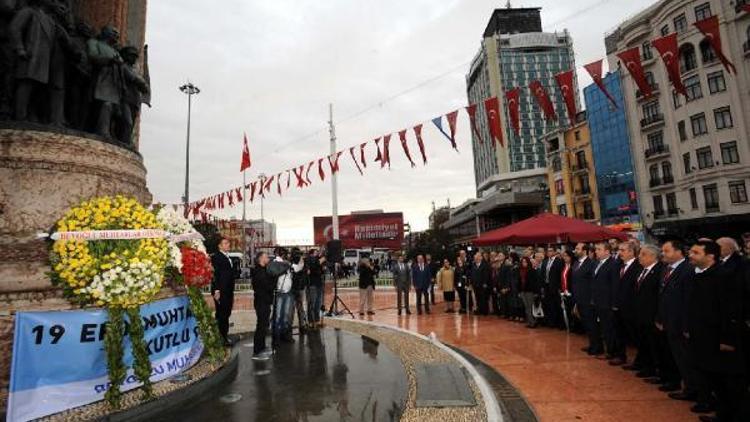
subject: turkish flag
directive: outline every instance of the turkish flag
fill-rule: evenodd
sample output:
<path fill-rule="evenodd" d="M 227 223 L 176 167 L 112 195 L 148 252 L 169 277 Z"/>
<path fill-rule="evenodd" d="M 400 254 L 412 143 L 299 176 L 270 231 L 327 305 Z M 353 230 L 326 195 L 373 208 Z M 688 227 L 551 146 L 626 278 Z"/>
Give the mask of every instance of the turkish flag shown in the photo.
<path fill-rule="evenodd" d="M 681 94 L 687 96 L 687 93 L 681 77 L 679 61 L 679 51 L 677 33 L 672 33 L 664 37 L 652 40 L 651 44 L 659 53 L 663 61 L 672 84 L 676 91 Z"/>
<path fill-rule="evenodd" d="M 231 190 L 226 193 L 228 200 L 228 206 L 230 207 L 234 206 L 234 199 L 232 190 Z"/>
<path fill-rule="evenodd" d="M 641 61 L 641 57 L 639 47 L 634 47 L 617 54 L 617 56 L 621 61 L 632 77 L 634 81 L 645 98 L 650 98 L 653 94 L 652 86 L 645 77 L 645 73 Z"/>
<path fill-rule="evenodd" d="M 555 112 L 555 107 L 547 94 L 547 92 L 539 81 L 535 81 L 529 84 L 529 88 L 537 103 L 541 109 L 547 119 L 553 120 L 557 120 L 557 115 Z"/>
<path fill-rule="evenodd" d="M 323 158 L 320 158 L 318 161 L 318 171 L 321 181 L 324 181 L 325 179 L 325 173 L 323 169 L 322 164 Z"/>
<path fill-rule="evenodd" d="M 339 170 L 339 161 L 341 154 L 342 156 L 342 151 L 340 151 L 330 155 L 328 157 L 329 164 L 331 169 L 331 173 L 334 174 L 338 172 Z"/>
<path fill-rule="evenodd" d="M 519 104 L 520 88 L 514 88 L 505 92 L 506 100 L 508 105 L 510 120 L 515 133 L 518 135 L 520 132 L 520 125 Z"/>
<path fill-rule="evenodd" d="M 608 91 L 605 86 L 603 80 L 602 76 L 603 72 L 603 59 L 590 63 L 584 66 L 585 70 L 589 73 L 594 82 L 609 100 L 616 109 L 617 105 L 615 100 Z"/>
<path fill-rule="evenodd" d="M 255 181 L 249 184 L 250 188 L 250 199 L 249 197 L 250 202 L 253 202 L 254 200 L 257 188 L 257 181 Z"/>
<path fill-rule="evenodd" d="M 310 172 L 315 162 L 314 160 L 308 163 L 307 169 L 305 173 L 305 180 L 307 185 L 309 185 L 313 182 L 312 181 L 310 178 Z"/>
<path fill-rule="evenodd" d="M 427 158 L 426 156 L 424 144 L 421 133 L 422 128 L 422 124 L 418 124 L 413 128 L 415 135 L 417 139 L 418 146 L 423 160 L 423 164 L 427 164 Z"/>
<path fill-rule="evenodd" d="M 383 156 L 380 147 L 380 142 L 381 138 L 378 138 L 374 140 L 374 142 L 376 146 L 377 153 L 376 157 L 374 161 L 377 162 L 381 162 L 381 169 L 384 165 L 383 160 Z"/>
<path fill-rule="evenodd" d="M 451 142 L 455 149 L 456 144 L 456 140 L 455 140 L 457 121 L 458 110 L 446 114 L 446 118 L 448 122 L 450 132 L 450 136 Z"/>
<path fill-rule="evenodd" d="M 303 176 L 305 165 L 301 165 L 297 168 L 293 169 L 294 174 L 296 179 L 296 183 L 298 188 L 302 188 L 306 186 L 307 184 L 304 179 Z"/>
<path fill-rule="evenodd" d="M 405 129 L 398 132 L 399 138 L 403 149 L 406 156 L 410 163 L 412 168 L 416 166 L 411 156 L 407 142 L 406 135 L 406 131 Z"/>
<path fill-rule="evenodd" d="M 693 23 L 705 36 L 708 40 L 716 55 L 722 63 L 728 72 L 736 74 L 736 68 L 729 60 L 724 53 L 722 47 L 718 16 L 714 15 L 706 19 Z"/>
<path fill-rule="evenodd" d="M 278 173 L 276 177 L 277 190 L 277 194 L 281 196 L 282 192 L 281 183 L 281 173 Z"/>
<path fill-rule="evenodd" d="M 218 195 L 218 206 L 221 210 L 222 209 L 225 207 L 225 193 L 222 193 Z"/>
<path fill-rule="evenodd" d="M 502 132 L 502 128 L 498 97 L 492 97 L 485 100 L 484 104 L 489 130 L 494 142 L 499 143 L 501 147 L 504 146 L 504 140 Z"/>
<path fill-rule="evenodd" d="M 367 164 L 366 166 L 365 147 L 367 146 L 367 142 L 360 144 L 360 158 L 362 165 L 363 168 L 366 168 Z"/>
<path fill-rule="evenodd" d="M 555 75 L 555 79 L 565 102 L 569 120 L 571 126 L 575 125 L 577 112 L 576 101 L 576 93 L 574 85 L 574 80 L 575 74 L 573 69 Z"/>
<path fill-rule="evenodd" d="M 483 144 L 483 140 L 476 124 L 476 118 L 477 104 L 472 104 L 466 107 L 467 114 L 469 115 L 471 130 L 478 140 L 480 144 Z"/>
<path fill-rule="evenodd" d="M 275 176 L 272 176 L 266 180 L 264 188 L 264 192 L 270 192 L 271 186 L 274 180 Z"/>
<path fill-rule="evenodd" d="M 381 167 L 387 164 L 389 169 L 390 169 L 390 162 L 389 147 L 391 136 L 390 134 L 383 136 L 383 152 L 382 156 Z"/>
<path fill-rule="evenodd" d="M 353 146 L 349 148 L 350 155 L 355 164 L 356 167 L 360 174 L 363 175 L 363 171 L 361 166 L 355 155 L 354 151 L 355 147 Z"/>
<path fill-rule="evenodd" d="M 243 149 L 241 161 L 241 166 L 240 171 L 242 172 L 247 169 L 251 167 L 251 158 L 249 150 L 247 138 L 246 134 L 244 134 L 243 139 Z"/>
<path fill-rule="evenodd" d="M 235 188 L 236 196 L 238 201 L 243 201 L 242 188 L 238 187 L 239 188 Z"/>

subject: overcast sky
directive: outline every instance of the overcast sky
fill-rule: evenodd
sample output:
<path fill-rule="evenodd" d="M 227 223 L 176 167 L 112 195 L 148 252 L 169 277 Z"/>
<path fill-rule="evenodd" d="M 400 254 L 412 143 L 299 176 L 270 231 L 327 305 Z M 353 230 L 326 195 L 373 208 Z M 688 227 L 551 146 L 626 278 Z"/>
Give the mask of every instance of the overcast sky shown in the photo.
<path fill-rule="evenodd" d="M 156 202 L 179 203 L 184 188 L 186 97 L 177 88 L 189 79 L 202 89 L 193 102 L 191 150 L 191 200 L 241 185 L 239 166 L 243 131 L 248 134 L 253 160 L 248 179 L 263 171 L 269 175 L 326 155 L 330 149 L 326 123 L 329 103 L 333 103 L 339 150 L 393 132 L 391 146 L 392 168 L 389 172 L 370 165 L 361 177 L 347 154 L 343 156 L 339 182 L 339 211 L 343 214 L 353 210 L 374 209 L 402 211 L 414 230 L 426 229 L 432 203 L 458 205 L 475 194 L 468 121 L 463 113 L 459 113 L 459 155 L 451 149 L 448 141 L 434 129 L 429 119 L 466 105 L 465 74 L 480 45 L 482 33 L 494 8 L 504 6 L 505 2 L 484 0 L 332 0 L 309 2 L 282 0 L 251 2 L 239 0 L 150 1 L 146 37 L 149 46 L 153 109 L 143 108 L 140 147 L 148 172 L 148 183 Z M 604 33 L 650 4 L 652 0 L 590 0 L 579 2 L 541 1 L 513 2 L 514 7 L 542 7 L 542 20 L 545 31 L 569 29 L 573 37 L 581 85 L 591 83 L 580 66 L 604 56 Z M 266 219 L 276 221 L 280 242 L 309 243 L 312 239 L 312 217 L 331 213 L 330 183 L 320 183 L 315 171 L 314 185 L 303 190 L 292 189 L 280 198 L 274 193 L 264 203 Z M 400 147 L 396 131 L 425 121 L 424 136 L 429 164 L 411 169 Z M 258 202 L 249 205 L 249 218 L 258 218 L 261 212 Z M 221 214 L 225 217 L 241 215 L 241 206 Z M 410 131 L 412 155 L 419 156 Z M 374 148 L 368 148 L 368 162 L 374 158 Z"/>

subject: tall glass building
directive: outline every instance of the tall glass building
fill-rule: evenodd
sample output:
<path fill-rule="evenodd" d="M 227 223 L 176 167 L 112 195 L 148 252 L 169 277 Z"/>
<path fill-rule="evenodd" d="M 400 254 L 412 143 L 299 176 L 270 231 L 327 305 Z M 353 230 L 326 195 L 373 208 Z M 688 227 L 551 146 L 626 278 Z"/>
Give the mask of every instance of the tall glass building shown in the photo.
<path fill-rule="evenodd" d="M 615 108 L 601 90 L 593 83 L 583 89 L 588 119 L 595 172 L 597 176 L 597 184 L 601 213 L 601 221 L 604 226 L 631 222 L 637 230 L 640 226 L 640 220 L 629 134 L 620 81 L 620 70 L 607 74 L 603 79 L 604 85 L 618 104 Z"/>

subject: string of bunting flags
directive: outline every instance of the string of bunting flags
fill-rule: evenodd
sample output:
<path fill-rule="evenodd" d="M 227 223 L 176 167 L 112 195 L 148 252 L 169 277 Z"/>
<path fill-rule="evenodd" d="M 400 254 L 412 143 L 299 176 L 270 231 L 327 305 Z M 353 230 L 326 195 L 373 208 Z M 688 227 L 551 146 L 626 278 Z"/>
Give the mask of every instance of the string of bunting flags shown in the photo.
<path fill-rule="evenodd" d="M 321 182 L 325 181 L 327 175 L 338 173 L 341 165 L 340 158 L 347 152 L 361 176 L 368 167 L 366 150 L 368 146 L 375 146 L 374 163 L 379 163 L 382 169 L 391 167 L 390 145 L 392 137 L 390 133 L 374 139 L 345 148 L 333 154 L 321 157 L 263 178 L 190 203 L 185 210 L 186 217 L 191 214 L 194 220 L 208 220 L 211 211 L 243 204 L 243 193 L 247 195 L 247 201 L 252 202 L 259 197 L 265 198 L 274 189 L 279 197 L 294 184 L 298 189 L 304 189 L 314 183 L 311 173 L 315 169 Z M 492 147 L 505 148 L 501 117 L 500 100 L 494 96 L 464 107 L 474 137 L 481 145 L 485 142 L 478 128 L 477 118 L 485 117 Z M 677 33 L 672 33 L 651 41 L 651 45 L 658 51 L 675 91 L 687 97 L 687 93 L 681 79 Z M 618 53 L 618 57 L 642 94 L 647 99 L 654 95 L 653 87 L 646 76 L 641 60 L 641 49 L 637 46 Z M 723 51 L 719 27 L 719 18 L 715 15 L 693 24 L 704 35 L 716 56 L 730 74 L 736 74 L 735 67 Z M 577 113 L 576 105 L 575 68 L 554 75 L 554 79 L 565 106 L 568 122 L 575 122 Z M 423 122 L 408 129 L 402 129 L 397 132 L 401 147 L 412 168 L 417 166 L 409 144 L 409 132 L 413 132 L 423 166 L 427 164 L 428 160 L 423 134 Z M 450 143 L 452 148 L 458 152 L 457 135 L 458 109 L 431 119 L 432 124 Z M 539 80 L 534 80 L 527 87 L 546 119 L 554 121 L 560 120 L 547 90 Z M 510 126 L 517 136 L 520 132 L 520 117 L 519 104 L 522 87 L 513 87 L 504 92 L 504 101 Z M 582 66 L 614 108 L 619 106 L 603 84 L 603 58 Z M 241 172 L 250 167 L 250 155 L 245 135 L 241 168 Z M 743 13 L 750 13 L 750 5 L 742 6 Z"/>

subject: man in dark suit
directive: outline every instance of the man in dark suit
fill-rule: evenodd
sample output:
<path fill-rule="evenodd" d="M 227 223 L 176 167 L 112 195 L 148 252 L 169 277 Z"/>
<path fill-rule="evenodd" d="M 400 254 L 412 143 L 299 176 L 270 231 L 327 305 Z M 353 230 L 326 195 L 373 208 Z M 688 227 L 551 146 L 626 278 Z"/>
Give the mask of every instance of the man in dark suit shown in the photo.
<path fill-rule="evenodd" d="M 564 321 L 562 317 L 561 298 L 560 294 L 561 282 L 561 277 L 564 266 L 563 261 L 559 254 L 559 252 L 555 247 L 551 246 L 547 248 L 546 257 L 543 261 L 541 266 L 543 273 L 542 281 L 543 279 L 544 298 L 543 307 L 545 315 L 545 325 L 555 328 L 565 329 Z"/>
<path fill-rule="evenodd" d="M 411 314 L 409 306 L 409 296 L 411 281 L 412 270 L 404 260 L 403 254 L 399 254 L 396 262 L 391 265 L 391 271 L 393 275 L 394 283 L 397 295 L 397 303 L 398 315 L 402 315 L 402 310 L 405 310 L 407 315 Z"/>
<path fill-rule="evenodd" d="M 212 255 L 211 259 L 214 270 L 214 277 L 212 281 L 211 290 L 215 306 L 215 315 L 219 331 L 224 340 L 226 346 L 231 346 L 228 336 L 229 324 L 229 319 L 231 315 L 233 306 L 233 297 L 235 282 L 235 272 L 232 261 L 228 254 L 230 243 L 227 238 L 222 237 L 219 241 L 218 246 L 219 251 Z"/>
<path fill-rule="evenodd" d="M 689 364 L 687 349 L 687 340 L 683 335 L 687 330 L 687 300 L 692 283 L 694 269 L 685 258 L 684 251 L 684 244 L 678 240 L 667 240 L 662 246 L 662 261 L 666 264 L 660 289 L 659 306 L 656 323 L 657 329 L 665 333 L 669 351 L 678 369 L 684 385 L 681 395 L 674 394 L 673 398 L 695 399 L 697 392 L 693 371 Z M 661 391 L 675 392 L 680 389 L 680 384 L 674 384 L 674 380 L 661 380 L 665 383 L 660 387 Z"/>
<path fill-rule="evenodd" d="M 657 376 L 657 364 L 659 360 L 659 343 L 654 323 L 657 311 L 658 293 L 664 265 L 659 261 L 660 251 L 658 247 L 651 245 L 644 245 L 640 250 L 638 260 L 641 270 L 636 279 L 634 288 L 635 292 L 634 299 L 634 314 L 636 327 L 635 344 L 637 348 L 637 353 L 632 365 L 623 368 L 638 371 L 637 376 L 641 378 L 648 378 Z"/>
<path fill-rule="evenodd" d="M 616 349 L 616 340 L 614 324 L 614 315 L 612 310 L 618 285 L 619 277 L 618 278 L 619 270 L 618 261 L 612 257 L 612 252 L 610 249 L 610 244 L 606 242 L 601 242 L 595 245 L 595 256 L 598 261 L 594 270 L 592 286 L 592 304 L 594 305 L 595 317 L 594 322 L 598 318 L 599 324 L 594 324 L 594 329 L 600 331 L 605 343 L 607 353 L 606 358 L 610 360 L 615 358 L 614 353 Z"/>
<path fill-rule="evenodd" d="M 693 285 L 689 292 L 687 318 L 687 331 L 683 333 L 688 342 L 690 359 L 699 381 L 697 385 L 699 392 L 698 403 L 710 403 L 712 391 L 717 395 L 717 418 L 703 417 L 700 420 L 734 421 L 739 420 L 740 407 L 745 390 L 744 374 L 745 370 L 743 357 L 741 353 L 743 324 L 742 317 L 741 288 L 736 278 L 729 277 L 720 264 L 721 249 L 718 243 L 702 240 L 695 243 L 690 250 L 690 261 L 695 267 Z"/>
<path fill-rule="evenodd" d="M 489 294 L 491 282 L 491 273 L 490 264 L 484 260 L 484 258 L 481 252 L 477 252 L 474 257 L 474 261 L 471 267 L 471 282 L 476 295 L 477 305 L 477 314 L 482 315 L 489 315 Z"/>
<path fill-rule="evenodd" d="M 615 291 L 614 301 L 612 305 L 615 321 L 615 346 L 613 351 L 614 359 L 610 360 L 610 365 L 617 366 L 627 363 L 626 347 L 629 340 L 637 345 L 635 309 L 635 288 L 637 280 L 643 269 L 637 259 L 638 251 L 634 242 L 624 242 L 619 244 L 618 263 L 618 280 Z"/>
<path fill-rule="evenodd" d="M 428 265 L 425 263 L 424 256 L 420 254 L 417 257 L 417 262 L 413 265 L 412 272 L 412 280 L 416 293 L 416 305 L 418 314 L 422 314 L 422 299 L 424 299 L 424 309 L 427 314 L 430 314 L 429 290 L 431 283 L 431 271 Z"/>
<path fill-rule="evenodd" d="M 592 304 L 592 300 L 591 289 L 593 281 L 593 273 L 595 265 L 594 261 L 589 258 L 589 254 L 590 250 L 589 246 L 583 243 L 578 243 L 575 248 L 575 253 L 577 260 L 572 271 L 573 298 L 575 302 L 573 313 L 579 317 L 589 338 L 589 345 L 581 350 L 591 355 L 598 355 L 603 353 L 603 347 L 601 343 L 601 339 L 598 335 L 598 331 L 593 331 L 594 321 L 594 312 Z"/>

